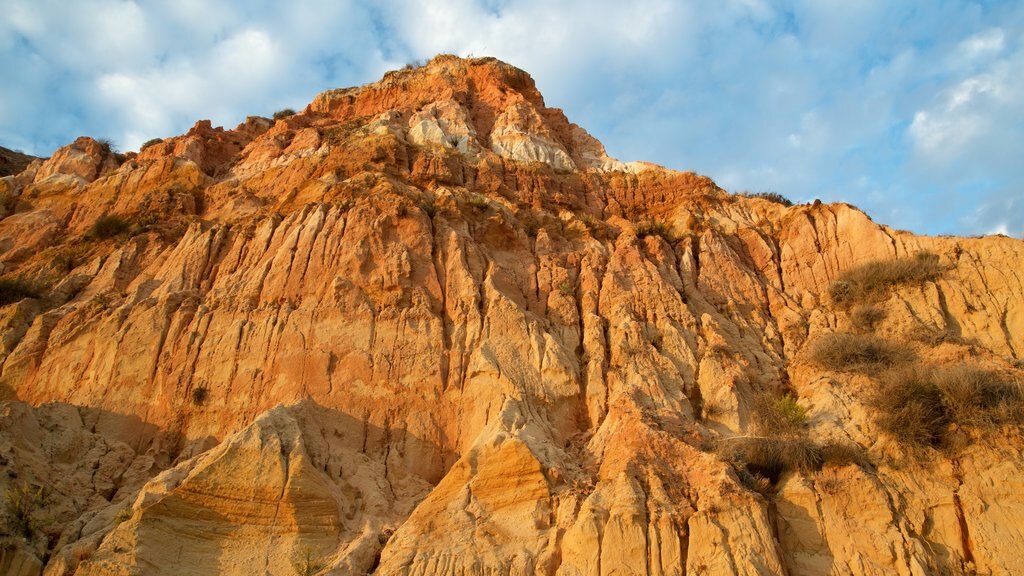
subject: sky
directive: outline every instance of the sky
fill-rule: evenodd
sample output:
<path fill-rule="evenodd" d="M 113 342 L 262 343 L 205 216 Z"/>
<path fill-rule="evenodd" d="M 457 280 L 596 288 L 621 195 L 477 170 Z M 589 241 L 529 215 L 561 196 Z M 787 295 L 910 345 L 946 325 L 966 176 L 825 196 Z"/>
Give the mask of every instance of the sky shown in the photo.
<path fill-rule="evenodd" d="M 706 174 L 728 191 L 777 192 L 799 203 L 816 199 L 853 203 L 879 222 L 925 234 L 1024 234 L 1024 1 L 901 0 L 562 0 L 334 0 L 250 1 L 0 0 L 0 70 L 0 145 L 44 156 L 82 134 L 111 139 L 121 151 L 134 150 L 147 139 L 183 133 L 200 118 L 231 128 L 250 115 L 267 115 L 286 107 L 301 109 L 320 91 L 377 81 L 386 71 L 442 53 L 497 57 L 531 73 L 549 106 L 556 107 L 603 142 L 611 156 Z"/>

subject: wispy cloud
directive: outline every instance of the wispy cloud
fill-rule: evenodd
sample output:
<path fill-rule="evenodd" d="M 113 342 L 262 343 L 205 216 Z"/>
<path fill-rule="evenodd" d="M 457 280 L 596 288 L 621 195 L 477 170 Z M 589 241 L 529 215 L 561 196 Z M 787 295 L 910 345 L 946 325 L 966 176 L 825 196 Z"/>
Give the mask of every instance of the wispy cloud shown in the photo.
<path fill-rule="evenodd" d="M 44 154 L 80 133 L 111 137 L 128 149 L 146 139 L 184 131 L 199 117 L 230 126 L 248 115 L 301 106 L 323 89 L 371 82 L 387 69 L 440 52 L 497 56 L 531 72 L 548 101 L 602 140 L 612 154 L 706 173 L 730 189 L 774 190 L 798 200 L 840 200 L 856 203 L 881 221 L 924 233 L 1024 233 L 1024 207 L 1017 200 L 1024 185 L 1024 168 L 1018 158 L 1024 138 L 1024 6 L 1015 2 L 911 2 L 816 0 L 639 0 L 630 4 L 608 0 L 481 0 L 299 1 L 135 3 L 117 0 L 9 0 L 0 27 L 0 64 L 16 82 L 0 84 L 0 143 Z"/>

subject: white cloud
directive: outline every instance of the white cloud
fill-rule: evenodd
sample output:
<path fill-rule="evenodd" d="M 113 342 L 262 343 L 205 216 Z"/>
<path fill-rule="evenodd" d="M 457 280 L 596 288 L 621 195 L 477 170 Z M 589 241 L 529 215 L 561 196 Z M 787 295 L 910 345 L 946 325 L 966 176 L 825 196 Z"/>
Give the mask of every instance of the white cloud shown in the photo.
<path fill-rule="evenodd" d="M 496 56 L 531 72 L 546 99 L 603 141 L 611 154 L 708 174 L 729 188 L 778 191 L 795 199 L 846 199 L 899 227 L 939 226 L 974 232 L 1017 221 L 999 214 L 1024 180 L 1019 151 L 1024 140 L 1024 4 L 994 4 L 982 10 L 964 0 L 943 3 L 824 0 L 642 0 L 628 4 L 606 0 L 393 0 L 371 3 L 354 0 L 326 0 L 144 3 L 119 0 L 8 0 L 0 27 L 0 65 L 16 82 L 0 83 L 0 145 L 18 145 L 43 154 L 83 133 L 112 137 L 125 149 L 146 139 L 182 132 L 202 117 L 230 127 L 250 115 L 303 106 L 320 90 L 376 80 L 385 70 L 441 52 Z M 982 206 L 968 218 L 939 210 L 938 194 L 952 206 Z"/>
<path fill-rule="evenodd" d="M 959 43 L 955 60 L 959 60 L 960 63 L 970 63 L 987 56 L 997 54 L 1004 50 L 1005 36 L 1004 31 L 1000 28 L 993 28 L 983 32 L 970 36 Z"/>

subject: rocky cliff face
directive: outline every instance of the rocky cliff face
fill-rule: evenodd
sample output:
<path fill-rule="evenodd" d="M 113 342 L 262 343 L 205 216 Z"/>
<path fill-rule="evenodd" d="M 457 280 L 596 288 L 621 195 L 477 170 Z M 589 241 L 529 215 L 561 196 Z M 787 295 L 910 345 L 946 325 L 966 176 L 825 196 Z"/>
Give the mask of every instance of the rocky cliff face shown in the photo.
<path fill-rule="evenodd" d="M 21 152 L 0 147 L 0 177 L 18 174 L 27 168 L 33 161 L 39 159 Z"/>
<path fill-rule="evenodd" d="M 850 205 L 785 205 L 730 195 L 702 176 L 609 158 L 596 140 L 544 103 L 528 74 L 498 61 L 439 56 L 422 68 L 392 72 L 375 84 L 320 94 L 303 112 L 275 121 L 255 117 L 231 131 L 200 122 L 190 131 L 123 157 L 85 137 L 0 183 L 0 191 L 18 200 L 0 223 L 1 486 L 8 496 L 0 568 L 27 575 L 430 574 L 1011 574 L 1018 570 L 1024 535 L 1024 464 L 1017 406 L 1024 344 L 1024 243 L 1008 238 L 919 237 L 877 224 Z M 900 389 L 889 376 L 914 365 L 941 373 L 966 364 L 987 376 L 966 402 L 990 418 L 957 418 L 946 388 L 909 397 L 904 406 L 939 409 L 924 440 L 904 436 L 880 419 L 881 398 Z M 897 278 L 846 303 L 836 287 L 855 288 L 857 267 L 871 262 L 912 264 L 917 253 L 934 273 L 911 280 Z M 853 334 L 869 346 L 829 357 L 820 350 L 835 335 Z"/>

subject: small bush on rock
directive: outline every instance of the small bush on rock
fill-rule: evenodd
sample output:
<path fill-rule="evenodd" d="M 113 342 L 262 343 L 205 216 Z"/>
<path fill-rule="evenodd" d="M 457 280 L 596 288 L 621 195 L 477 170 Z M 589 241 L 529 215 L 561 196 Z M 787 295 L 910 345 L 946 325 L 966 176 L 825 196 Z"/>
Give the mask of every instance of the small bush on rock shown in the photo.
<path fill-rule="evenodd" d="M 128 231 L 131 227 L 130 222 L 126 219 L 116 215 L 107 214 L 99 217 L 94 223 L 90 229 L 89 235 L 94 239 L 103 240 L 115 237 Z"/>
<path fill-rule="evenodd" d="M 938 255 L 923 250 L 911 258 L 905 258 L 888 261 L 874 261 L 857 266 L 846 271 L 830 286 L 829 293 L 830 297 L 835 304 L 845 307 L 866 299 L 875 298 L 897 285 L 910 284 L 920 284 L 936 280 L 945 269 L 940 265 Z"/>
<path fill-rule="evenodd" d="M 881 429 L 901 443 L 914 447 L 940 447 L 947 443 L 951 429 L 958 427 L 981 427 L 1024 422 L 1023 396 L 1020 385 L 994 372 L 972 366 L 960 366 L 948 368 L 914 366 L 887 374 L 870 402 L 876 410 L 876 420 Z"/>
<path fill-rule="evenodd" d="M 773 398 L 769 395 L 759 395 L 754 402 L 754 417 L 759 429 L 765 434 L 774 436 L 781 435 L 794 435 L 803 430 L 808 418 L 806 408 L 800 404 L 792 394 L 787 394 L 780 398 Z"/>
<path fill-rule="evenodd" d="M 5 497 L 5 505 L 7 513 L 7 527 L 10 534 L 19 535 L 31 540 L 36 530 L 36 526 L 32 517 L 34 512 L 42 506 L 44 498 L 42 487 L 34 488 L 25 480 L 20 483 L 16 483 L 6 490 Z"/>
<path fill-rule="evenodd" d="M 913 359 L 912 352 L 877 336 L 842 333 L 833 333 L 819 338 L 810 348 L 810 359 L 820 367 L 834 371 L 850 371 L 873 372 Z"/>
<path fill-rule="evenodd" d="M 18 302 L 26 298 L 38 298 L 40 294 L 37 288 L 25 280 L 18 278 L 0 278 L 0 306 L 4 306 Z"/>
<path fill-rule="evenodd" d="M 741 192 L 740 195 L 747 198 L 757 198 L 769 201 L 787 207 L 793 207 L 793 202 L 781 194 L 775 192 L 767 191 L 765 192 Z"/>
<path fill-rule="evenodd" d="M 295 110 L 290 108 L 287 108 L 276 111 L 273 115 L 273 120 L 279 120 L 292 116 L 296 114 Z"/>
<path fill-rule="evenodd" d="M 858 331 L 864 333 L 869 332 L 873 332 L 878 324 L 884 319 L 886 315 L 884 309 L 871 305 L 858 305 L 850 310 L 850 318 L 852 326 Z"/>
<path fill-rule="evenodd" d="M 159 144 L 163 142 L 163 138 L 154 138 L 149 140 L 148 140 L 141 145 L 140 151 L 144 150 L 154 145 Z"/>
<path fill-rule="evenodd" d="M 634 223 L 634 229 L 635 233 L 638 238 L 644 238 L 648 236 L 659 236 L 667 242 L 671 243 L 675 240 L 672 236 L 667 225 L 662 222 L 651 220 L 645 220 Z"/>

